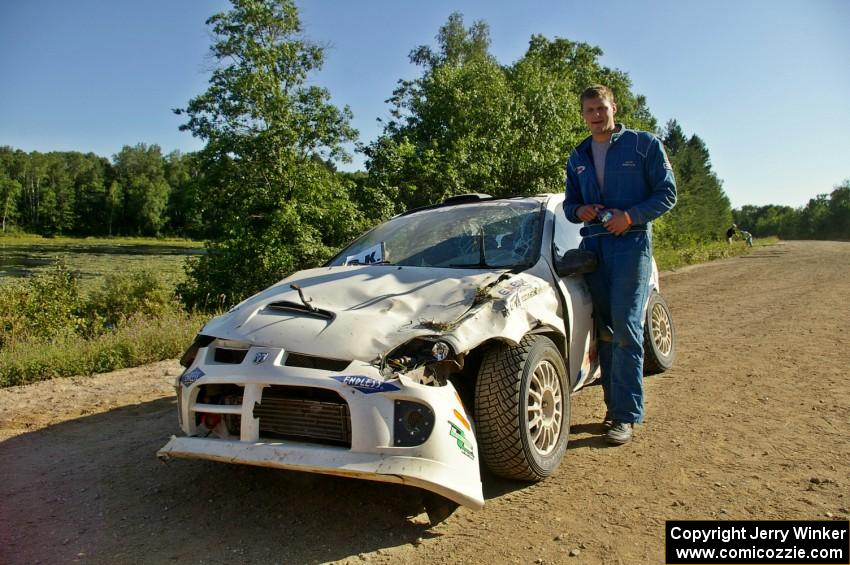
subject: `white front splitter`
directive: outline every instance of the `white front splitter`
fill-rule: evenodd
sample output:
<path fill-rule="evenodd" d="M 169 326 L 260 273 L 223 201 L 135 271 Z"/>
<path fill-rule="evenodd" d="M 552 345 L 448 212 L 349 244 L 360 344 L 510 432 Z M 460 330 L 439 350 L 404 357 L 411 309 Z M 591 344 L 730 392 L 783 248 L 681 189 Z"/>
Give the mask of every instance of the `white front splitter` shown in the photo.
<path fill-rule="evenodd" d="M 172 436 L 169 442 L 157 452 L 157 456 L 164 460 L 171 458 L 203 459 L 229 463 L 244 464 L 347 477 L 415 486 L 437 493 L 459 504 L 477 510 L 483 508 L 484 502 L 481 481 L 465 482 L 458 479 L 457 469 L 437 461 L 416 457 L 353 452 L 348 449 L 323 446 L 313 446 L 291 441 L 259 442 L 255 443 L 218 439 Z"/>

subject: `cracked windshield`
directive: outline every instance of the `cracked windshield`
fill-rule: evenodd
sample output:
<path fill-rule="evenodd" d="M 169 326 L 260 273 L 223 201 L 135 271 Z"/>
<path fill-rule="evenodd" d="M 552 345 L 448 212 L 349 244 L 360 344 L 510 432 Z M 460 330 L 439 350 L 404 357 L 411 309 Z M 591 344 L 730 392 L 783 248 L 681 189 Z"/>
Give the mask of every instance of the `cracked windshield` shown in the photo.
<path fill-rule="evenodd" d="M 335 266 L 372 263 L 424 267 L 473 268 L 511 268 L 531 265 L 536 259 L 540 240 L 541 218 L 541 203 L 500 200 L 424 210 L 392 219 L 369 232 L 338 254 L 329 264 Z"/>

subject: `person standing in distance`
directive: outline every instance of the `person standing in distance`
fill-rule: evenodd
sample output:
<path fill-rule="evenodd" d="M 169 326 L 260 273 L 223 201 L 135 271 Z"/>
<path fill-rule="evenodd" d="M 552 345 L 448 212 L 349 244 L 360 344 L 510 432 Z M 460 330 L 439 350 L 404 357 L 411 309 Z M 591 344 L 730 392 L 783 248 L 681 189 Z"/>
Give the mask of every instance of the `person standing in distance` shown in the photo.
<path fill-rule="evenodd" d="M 643 310 L 647 300 L 652 266 L 651 222 L 672 208 L 676 201 L 676 186 L 671 166 L 661 142 L 652 134 L 627 128 L 615 122 L 617 108 L 612 91 L 603 85 L 593 85 L 580 94 L 581 114 L 591 134 L 572 151 L 567 162 L 564 210 L 567 219 L 574 223 L 584 222 L 581 247 L 594 252 L 598 258 L 598 268 L 585 276 L 592 296 L 598 331 L 598 347 L 606 411 L 607 442 L 618 445 L 631 441 L 634 424 L 642 422 L 644 414 L 643 391 Z"/>

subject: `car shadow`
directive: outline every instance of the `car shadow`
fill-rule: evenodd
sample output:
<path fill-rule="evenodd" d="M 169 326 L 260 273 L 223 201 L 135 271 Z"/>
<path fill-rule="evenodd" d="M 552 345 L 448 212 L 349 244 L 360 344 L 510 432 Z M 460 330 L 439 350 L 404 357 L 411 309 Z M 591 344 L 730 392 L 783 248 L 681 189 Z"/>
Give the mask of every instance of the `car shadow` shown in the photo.
<path fill-rule="evenodd" d="M 320 563 L 408 544 L 439 535 L 425 517 L 421 490 L 414 487 L 276 469 L 181 459 L 160 463 L 155 454 L 177 430 L 175 399 L 165 398 L 78 418 L 0 441 L 0 563 L 64 562 L 78 560 L 95 563 L 228 562 L 283 562 Z M 528 488 L 533 483 L 499 478 L 481 466 L 485 501 Z M 601 435 L 571 438 L 568 448 L 608 447 Z M 602 434 L 601 424 L 572 425 L 571 435 Z"/>
<path fill-rule="evenodd" d="M 595 423 L 575 424 L 571 425 L 570 430 L 571 436 L 581 436 L 579 437 L 571 437 L 568 444 L 567 450 L 585 448 L 608 448 L 612 446 L 605 440 L 605 430 L 601 422 L 593 422 Z"/>
<path fill-rule="evenodd" d="M 481 468 L 481 475 L 484 499 L 486 505 L 486 501 L 499 498 L 505 495 L 522 490 L 534 484 L 533 482 L 524 481 L 502 478 L 490 472 L 482 463 Z"/>
<path fill-rule="evenodd" d="M 155 453 L 177 429 L 175 399 L 166 398 L 72 420 L 0 441 L 0 563 L 14 563 L 87 561 L 148 563 L 175 562 L 285 562 L 318 563 L 405 544 L 436 535 L 422 516 L 421 490 L 406 486 L 264 468 L 190 460 L 175 460 L 163 465 Z"/>

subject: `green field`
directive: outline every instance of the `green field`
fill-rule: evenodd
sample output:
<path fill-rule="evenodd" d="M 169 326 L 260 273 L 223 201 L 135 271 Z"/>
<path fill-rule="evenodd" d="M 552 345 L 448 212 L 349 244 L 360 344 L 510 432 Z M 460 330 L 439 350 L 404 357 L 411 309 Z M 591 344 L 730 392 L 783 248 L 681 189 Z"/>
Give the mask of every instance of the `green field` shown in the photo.
<path fill-rule="evenodd" d="M 153 273 L 168 287 L 172 288 L 184 278 L 183 266 L 187 257 L 204 253 L 203 242 L 181 239 L 132 238 L 80 238 L 62 237 L 48 238 L 37 236 L 0 236 L 0 284 L 41 273 L 61 261 L 71 270 L 80 273 L 83 290 L 92 289 L 105 275 L 145 271 Z"/>

